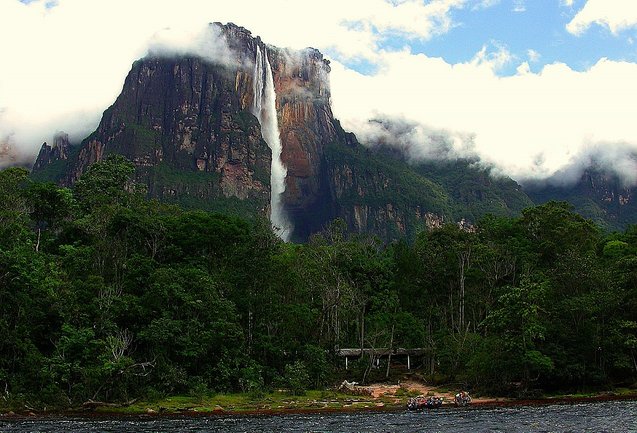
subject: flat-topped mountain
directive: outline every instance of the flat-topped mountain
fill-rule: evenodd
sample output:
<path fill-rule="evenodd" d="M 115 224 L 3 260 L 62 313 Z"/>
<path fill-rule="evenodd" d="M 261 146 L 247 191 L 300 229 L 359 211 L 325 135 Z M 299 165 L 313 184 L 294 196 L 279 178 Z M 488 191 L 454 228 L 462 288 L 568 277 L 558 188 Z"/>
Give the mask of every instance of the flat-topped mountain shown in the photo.
<path fill-rule="evenodd" d="M 137 181 L 147 186 L 149 196 L 188 207 L 270 217 L 275 225 L 285 225 L 285 237 L 301 242 L 336 218 L 343 218 L 351 232 L 375 234 L 385 240 L 414 235 L 417 230 L 446 222 L 473 221 L 486 213 L 513 215 L 533 203 L 511 179 L 495 179 L 469 162 L 412 164 L 395 152 L 366 148 L 334 118 L 330 104 L 329 63 L 319 51 L 310 48 L 298 51 L 269 46 L 241 26 L 215 24 L 209 25 L 216 44 L 223 44 L 224 58 L 195 54 L 181 55 L 150 54 L 134 63 L 115 102 L 105 111 L 97 129 L 74 147 L 63 135 L 56 138 L 52 146 L 43 145 L 33 169 L 33 177 L 71 186 L 89 165 L 112 153 L 122 154 L 135 163 Z"/>

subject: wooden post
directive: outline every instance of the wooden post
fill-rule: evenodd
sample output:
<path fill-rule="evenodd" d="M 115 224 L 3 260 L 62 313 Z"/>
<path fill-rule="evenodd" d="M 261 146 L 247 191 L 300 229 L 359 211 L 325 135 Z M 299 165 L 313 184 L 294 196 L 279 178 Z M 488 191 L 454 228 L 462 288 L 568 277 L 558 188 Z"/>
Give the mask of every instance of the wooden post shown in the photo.
<path fill-rule="evenodd" d="M 411 355 L 407 354 L 407 366 L 409 371 L 411 369 L 410 364 L 410 356 Z"/>
<path fill-rule="evenodd" d="M 348 367 L 348 358 L 349 357 L 345 356 L 345 368 L 347 371 Z"/>

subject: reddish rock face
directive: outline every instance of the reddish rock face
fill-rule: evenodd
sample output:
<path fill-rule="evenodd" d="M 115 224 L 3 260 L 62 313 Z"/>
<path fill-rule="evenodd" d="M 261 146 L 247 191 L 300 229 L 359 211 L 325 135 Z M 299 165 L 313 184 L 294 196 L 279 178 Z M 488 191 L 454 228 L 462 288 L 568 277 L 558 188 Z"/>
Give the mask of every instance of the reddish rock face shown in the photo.
<path fill-rule="evenodd" d="M 249 214 L 266 214 L 269 203 L 270 150 L 262 138 L 259 124 L 246 108 L 251 102 L 252 77 L 250 64 L 258 39 L 252 38 L 247 30 L 231 25 L 221 27 L 213 24 L 213 33 L 229 46 L 229 50 L 236 58 L 217 61 L 193 56 L 171 57 L 150 56 L 134 63 L 114 104 L 106 110 L 95 132 L 84 140 L 68 162 L 67 169 L 59 182 L 68 185 L 73 184 L 90 165 L 111 153 L 123 154 L 135 164 L 138 181 L 146 183 L 150 196 L 175 201 L 201 202 L 201 207 L 222 210 L 214 204 L 224 200 L 245 200 L 245 208 Z M 63 145 L 43 146 L 33 171 L 41 170 L 53 161 L 69 158 L 68 141 Z"/>
<path fill-rule="evenodd" d="M 279 128 L 283 148 L 282 159 L 288 170 L 286 185 L 285 202 L 292 212 L 301 210 L 311 204 L 318 197 L 321 187 L 320 170 L 324 147 L 338 138 L 337 127 L 331 109 L 328 75 L 330 71 L 329 63 L 319 51 L 309 48 L 303 51 L 273 50 L 271 63 L 273 68 L 279 118 Z"/>
<path fill-rule="evenodd" d="M 150 196 L 169 201 L 187 201 L 187 205 L 208 209 L 225 210 L 217 204 L 230 203 L 233 212 L 238 206 L 248 214 L 269 215 L 271 151 L 262 138 L 261 127 L 250 111 L 253 104 L 254 64 L 257 48 L 267 53 L 271 65 L 276 97 L 275 102 L 282 148 L 281 159 L 287 170 L 283 206 L 294 227 L 292 240 L 304 240 L 327 225 L 335 217 L 343 217 L 351 231 L 376 233 L 386 240 L 405 232 L 414 219 L 414 209 L 397 207 L 389 202 L 372 198 L 395 181 L 380 173 L 369 173 L 355 159 L 348 163 L 326 156 L 329 146 L 358 147 L 354 134 L 346 134 L 334 118 L 330 104 L 329 63 L 315 48 L 296 51 L 268 46 L 245 29 L 234 25 L 212 24 L 211 31 L 226 47 L 230 57 L 217 60 L 193 56 L 169 57 L 150 56 L 134 63 L 114 104 L 106 110 L 97 129 L 71 153 L 67 138 L 43 147 L 34 168 L 43 172 L 55 161 L 65 160 L 61 183 L 71 186 L 90 165 L 111 153 L 122 154 L 135 163 L 137 180 L 146 184 Z"/>

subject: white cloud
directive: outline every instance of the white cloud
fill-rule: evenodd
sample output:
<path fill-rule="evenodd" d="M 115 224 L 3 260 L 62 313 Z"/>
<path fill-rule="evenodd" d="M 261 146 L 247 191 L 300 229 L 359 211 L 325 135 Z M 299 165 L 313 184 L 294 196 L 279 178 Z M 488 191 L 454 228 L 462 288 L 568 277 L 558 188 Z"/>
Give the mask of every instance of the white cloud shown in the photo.
<path fill-rule="evenodd" d="M 588 146 L 598 143 L 629 143 L 637 147 L 637 130 L 635 126 L 633 104 L 637 97 L 637 65 L 602 59 L 587 71 L 577 72 L 560 63 L 545 66 L 539 73 L 532 73 L 528 67 L 520 67 L 515 76 L 501 77 L 496 74 L 496 65 L 488 62 L 448 63 L 441 59 L 401 52 L 383 54 L 383 66 L 376 76 L 363 76 L 338 64 L 334 65 L 332 83 L 335 112 L 342 120 L 345 127 L 357 131 L 367 120 L 399 117 L 439 130 L 447 131 L 453 138 L 473 137 L 474 152 L 517 179 L 546 177 L 567 164 Z"/>
<path fill-rule="evenodd" d="M 513 12 L 520 13 L 526 12 L 526 4 L 525 0 L 513 0 Z"/>
<path fill-rule="evenodd" d="M 608 143 L 602 142 L 597 143 L 589 143 L 582 148 L 581 152 L 573 156 L 567 165 L 559 170 L 546 180 L 546 183 L 557 186 L 571 185 L 579 181 L 583 173 L 591 167 L 609 173 L 613 172 L 617 174 L 623 186 L 633 186 L 637 184 L 637 161 L 634 146 L 627 143 L 619 142 Z"/>
<path fill-rule="evenodd" d="M 477 10 L 486 9 L 497 5 L 501 3 L 501 0 L 479 0 L 472 8 L 473 11 Z"/>
<path fill-rule="evenodd" d="M 194 28 L 180 28 L 182 29 L 170 28 L 164 29 L 156 33 L 149 42 L 148 47 L 148 51 L 151 55 L 158 56 L 185 56 L 192 55 L 199 56 L 210 62 L 231 66 L 237 66 L 237 61 L 236 57 L 232 52 L 225 37 L 217 26 L 205 26 Z M 253 67 L 253 63 L 249 66 Z"/>
<path fill-rule="evenodd" d="M 560 0 L 560 5 L 563 6 L 568 7 L 572 7 L 574 3 L 574 0 Z"/>
<path fill-rule="evenodd" d="M 569 32 L 576 35 L 580 35 L 587 31 L 592 24 L 596 24 L 608 28 L 613 34 L 617 34 L 623 30 L 628 28 L 637 26 L 637 8 L 634 0 L 588 0 L 584 6 L 567 25 L 566 27 Z"/>
<path fill-rule="evenodd" d="M 539 61 L 541 57 L 541 54 L 537 51 L 533 49 L 528 49 L 527 52 L 527 54 L 529 61 L 534 63 Z"/>
<path fill-rule="evenodd" d="M 495 50 L 489 50 L 486 44 L 484 45 L 481 50 L 477 53 L 471 61 L 471 64 L 478 66 L 481 65 L 485 65 L 494 71 L 498 71 L 511 63 L 515 58 L 505 46 L 497 41 L 493 41 L 492 44 Z"/>
<path fill-rule="evenodd" d="M 449 16 L 451 9 L 463 7 L 465 0 L 405 0 L 389 2 L 382 0 L 325 0 L 319 4 L 296 0 L 236 0 L 224 2 L 201 0 L 160 1 L 150 0 L 58 0 L 51 5 L 50 0 L 35 0 L 26 5 L 17 0 L 0 0 L 0 56 L 2 63 L 0 70 L 0 142 L 8 141 L 32 156 L 42 142 L 50 139 L 56 130 L 68 130 L 72 139 L 79 140 L 95 127 L 103 110 L 114 101 L 132 62 L 145 54 L 149 41 L 165 36 L 163 29 L 188 29 L 198 31 L 211 21 L 234 22 L 247 28 L 271 44 L 296 48 L 312 46 L 328 51 L 342 59 L 364 59 L 375 61 L 378 55 L 378 45 L 384 35 L 397 33 L 424 40 L 449 30 L 453 24 Z M 179 32 L 168 32 L 173 44 L 180 45 L 175 37 Z"/>
<path fill-rule="evenodd" d="M 433 35 L 447 32 L 451 28 L 452 22 L 449 13 L 451 9 L 462 7 L 466 0 L 434 0 L 427 2 L 419 0 L 406 0 L 397 5 L 393 5 L 381 0 L 367 0 L 362 4 L 357 4 L 357 8 L 350 19 L 352 22 L 371 25 L 381 32 L 392 31 L 398 31 L 413 37 L 428 39 Z"/>
<path fill-rule="evenodd" d="M 637 98 L 637 64 L 601 60 L 581 73 L 559 63 L 548 65 L 535 74 L 523 59 L 517 59 L 503 46 L 493 43 L 482 49 L 468 62 L 455 64 L 405 50 L 389 53 L 378 48 L 384 37 L 393 34 L 424 40 L 453 29 L 452 11 L 479 3 L 466 0 L 434 0 L 426 2 L 411 0 L 324 0 L 321 4 L 292 0 L 237 0 L 219 3 L 206 0 L 157 1 L 153 0 L 58 0 L 57 6 L 47 9 L 43 0 L 24 5 L 16 0 L 0 0 L 0 57 L 0 144 L 9 135 L 10 142 L 33 158 L 40 144 L 60 129 L 69 132 L 72 139 L 79 140 L 95 128 L 103 110 L 114 101 L 133 60 L 144 55 L 150 41 L 168 40 L 173 49 L 190 49 L 191 35 L 212 21 L 234 22 L 247 28 L 270 44 L 295 48 L 313 46 L 333 55 L 332 90 L 335 112 L 345 126 L 364 136 L 370 118 L 401 119 L 414 127 L 404 136 L 406 141 L 421 141 L 430 147 L 413 149 L 413 156 L 431 157 L 436 145 L 452 146 L 450 156 L 474 151 L 516 177 L 547 177 L 588 146 L 620 143 L 637 148 L 637 129 L 634 125 L 634 102 Z M 373 75 L 362 75 L 342 65 L 352 59 L 363 59 L 378 67 Z M 499 70 L 520 61 L 515 76 L 499 77 Z M 444 143 L 426 138 L 431 131 L 431 137 L 445 137 Z M 529 50 L 528 61 L 534 61 Z"/>

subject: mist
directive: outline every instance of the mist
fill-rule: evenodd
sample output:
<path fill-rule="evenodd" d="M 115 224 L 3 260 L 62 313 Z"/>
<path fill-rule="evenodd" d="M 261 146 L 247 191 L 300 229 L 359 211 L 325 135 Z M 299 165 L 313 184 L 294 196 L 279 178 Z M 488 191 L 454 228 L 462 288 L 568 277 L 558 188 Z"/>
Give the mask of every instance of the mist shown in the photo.
<path fill-rule="evenodd" d="M 620 171 L 627 182 L 635 182 L 621 152 L 612 149 L 637 149 L 634 102 L 637 98 L 637 63 L 601 58 L 576 70 L 567 64 L 556 62 L 539 67 L 540 52 L 529 48 L 527 59 L 508 52 L 505 44 L 487 42 L 470 60 L 455 63 L 411 51 L 409 41 L 425 42 L 454 30 L 453 11 L 473 7 L 470 1 L 393 2 L 382 0 L 325 1 L 308 19 L 307 8 L 290 4 L 287 0 L 215 2 L 200 0 L 164 1 L 130 0 L 35 0 L 26 5 L 16 0 L 5 0 L 0 6 L 0 32 L 3 66 L 0 70 L 0 143 L 6 151 L 0 153 L 0 164 L 12 161 L 33 161 L 43 141 L 51 142 L 54 132 L 64 130 L 76 144 L 96 128 L 103 111 L 115 101 L 133 61 L 147 54 L 196 53 L 216 62 L 236 61 L 224 42 L 207 33 L 210 22 L 236 22 L 272 45 L 297 49 L 312 46 L 321 50 L 331 61 L 331 93 L 336 117 L 366 144 L 378 139 L 397 144 L 413 159 L 451 159 L 475 154 L 483 163 L 519 181 L 550 178 L 559 173 L 569 180 L 577 167 L 589 161 L 590 149 L 599 149 L 607 166 Z M 382 44 L 389 35 L 402 35 L 406 45 L 391 50 Z M 363 74 L 351 68 L 360 62 L 370 65 Z"/>
<path fill-rule="evenodd" d="M 465 159 L 476 159 L 474 137 L 470 135 L 450 132 L 445 130 L 439 130 L 402 117 L 387 117 L 385 118 L 376 118 L 357 124 L 351 123 L 350 127 L 355 130 L 359 141 L 369 147 L 385 146 L 393 148 L 399 151 L 411 162 L 416 163 L 420 161 L 435 161 Z"/>
<path fill-rule="evenodd" d="M 627 188 L 637 185 L 637 150 L 634 146 L 627 143 L 599 143 L 584 148 L 565 165 L 550 176 L 544 179 L 522 179 L 522 183 L 534 187 L 545 185 L 556 187 L 570 187 L 579 182 L 587 171 L 593 170 L 617 177 L 621 186 Z"/>
<path fill-rule="evenodd" d="M 180 28 L 173 27 L 162 29 L 152 36 L 148 44 L 146 55 L 156 57 L 197 56 L 211 63 L 235 69 L 239 67 L 250 71 L 255 63 L 250 59 L 241 59 L 238 54 L 231 49 L 225 36 L 221 31 L 220 27 L 214 24 L 209 24 L 199 28 L 186 27 Z"/>
<path fill-rule="evenodd" d="M 357 137 L 362 144 L 371 148 L 388 147 L 398 151 L 409 163 L 416 164 L 420 162 L 467 160 L 485 170 L 495 177 L 509 176 L 505 167 L 497 166 L 480 155 L 476 147 L 474 135 L 461 134 L 453 131 L 436 129 L 402 117 L 379 117 L 359 123 L 352 123 L 348 126 L 357 132 Z M 525 174 L 518 175 L 517 180 L 524 185 L 540 186 L 544 184 L 557 187 L 570 187 L 579 182 L 588 169 L 616 176 L 623 187 L 631 187 L 637 185 L 637 147 L 631 143 L 621 142 L 608 142 L 586 143 L 562 165 L 550 174 L 537 175 L 538 172 L 545 173 L 546 158 L 540 153 L 532 163 L 533 167 Z"/>
<path fill-rule="evenodd" d="M 333 62 L 332 87 L 335 115 L 340 118 L 344 127 L 363 137 L 363 142 L 371 143 L 380 138 L 390 143 L 395 127 L 379 126 L 370 119 L 409 122 L 411 132 L 395 134 L 394 142 L 413 158 L 434 159 L 455 158 L 468 152 L 477 156 L 486 164 L 494 166 L 494 173 L 503 173 L 519 181 L 548 178 L 570 165 L 586 161 L 592 147 L 601 155 L 608 149 L 607 164 L 611 168 L 621 163 L 623 155 L 612 148 L 637 149 L 637 130 L 633 105 L 637 97 L 637 64 L 602 59 L 584 71 L 576 71 L 564 64 L 549 64 L 533 73 L 526 62 L 521 62 L 514 75 L 502 76 L 497 73 L 508 57 L 505 51 L 493 55 L 481 50 L 471 62 L 451 65 L 442 59 L 404 52 L 386 53 L 378 71 L 367 75 L 356 72 L 337 62 Z M 439 147 L 437 137 L 442 137 L 453 146 Z"/>

